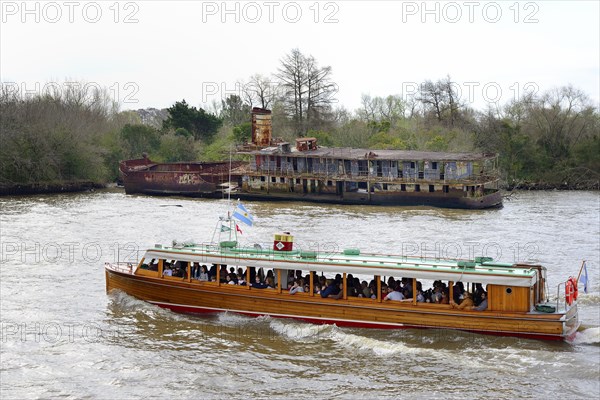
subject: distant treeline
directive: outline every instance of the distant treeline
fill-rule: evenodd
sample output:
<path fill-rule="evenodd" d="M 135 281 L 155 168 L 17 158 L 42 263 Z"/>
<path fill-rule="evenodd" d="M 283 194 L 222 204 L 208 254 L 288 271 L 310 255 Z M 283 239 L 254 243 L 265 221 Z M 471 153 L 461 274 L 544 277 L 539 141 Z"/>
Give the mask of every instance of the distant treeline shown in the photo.
<path fill-rule="evenodd" d="M 498 153 L 504 181 L 508 187 L 598 189 L 600 178 L 600 117 L 598 109 L 583 92 L 570 86 L 560 87 L 541 94 L 527 94 L 504 105 L 476 111 L 461 100 L 450 77 L 421 83 L 419 92 L 411 96 L 363 97 L 361 108 L 352 112 L 340 106 L 334 107 L 336 86 L 332 80 L 330 67 L 320 67 L 314 58 L 293 50 L 281 60 L 281 64 L 272 79 L 255 74 L 246 82 L 240 82 L 241 92 L 209 105 L 208 110 L 191 106 L 184 100 L 161 112 L 164 116 L 152 122 L 143 121 L 135 111 L 120 112 L 106 91 L 94 89 L 90 92 L 71 84 L 60 91 L 27 97 L 4 88 L 0 94 L 0 186 L 70 182 L 106 183 L 117 179 L 119 160 L 139 157 L 145 152 L 154 160 L 162 162 L 227 159 L 233 145 L 250 139 L 250 109 L 255 106 L 273 109 L 273 136 L 291 140 L 299 136 L 316 136 L 322 146 L 445 151 L 477 151 Z"/>

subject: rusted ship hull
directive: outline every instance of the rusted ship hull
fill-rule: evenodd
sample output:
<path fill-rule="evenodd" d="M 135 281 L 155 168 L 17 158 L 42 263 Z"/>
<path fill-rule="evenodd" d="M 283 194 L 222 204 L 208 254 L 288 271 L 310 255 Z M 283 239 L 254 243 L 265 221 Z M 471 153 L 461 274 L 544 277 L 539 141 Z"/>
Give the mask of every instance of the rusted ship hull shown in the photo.
<path fill-rule="evenodd" d="M 362 192 L 351 192 L 340 194 L 325 194 L 273 193 L 240 191 L 235 193 L 236 198 L 251 200 L 292 201 L 303 201 L 336 204 L 363 205 L 402 206 L 425 206 L 462 209 L 479 209 L 498 208 L 502 207 L 502 194 L 497 191 L 478 197 L 465 197 L 460 194 L 444 193 L 417 193 L 397 192 L 375 193 L 370 194 Z"/>
<path fill-rule="evenodd" d="M 120 167 L 121 180 L 127 194 L 170 195 L 176 195 L 200 197 L 213 197 L 222 195 L 224 187 L 220 186 L 229 182 L 230 168 L 236 168 L 243 164 L 238 161 L 230 163 L 226 162 L 192 162 L 170 163 L 155 163 L 146 158 L 135 160 L 129 160 L 121 162 Z"/>

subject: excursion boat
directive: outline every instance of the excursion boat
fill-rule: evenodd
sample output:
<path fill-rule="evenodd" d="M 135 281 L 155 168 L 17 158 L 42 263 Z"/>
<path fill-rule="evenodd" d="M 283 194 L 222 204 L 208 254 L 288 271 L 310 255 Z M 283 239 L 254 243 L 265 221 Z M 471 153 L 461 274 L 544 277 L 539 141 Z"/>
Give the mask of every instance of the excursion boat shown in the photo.
<path fill-rule="evenodd" d="M 546 268 L 540 265 L 501 263 L 485 257 L 477 257 L 473 260 L 414 258 L 397 255 L 368 254 L 356 249 L 347 249 L 340 252 L 305 251 L 294 248 L 292 236 L 287 233 L 275 235 L 273 246 L 268 248 L 258 245 L 243 247 L 239 245 L 234 234 L 239 227 L 228 217 L 220 220 L 214 232 L 227 232 L 232 240 L 217 241 L 211 244 L 174 243 L 166 247 L 157 245 L 147 250 L 137 264 L 118 262 L 105 264 L 106 292 L 117 289 L 137 298 L 177 312 L 203 313 L 233 312 L 251 316 L 269 316 L 279 318 L 291 318 L 312 323 L 365 328 L 428 328 L 460 330 L 486 334 L 553 340 L 568 340 L 574 336 L 580 325 L 577 308 L 577 279 L 572 277 L 556 286 L 557 302 L 550 304 Z M 467 293 L 485 287 L 487 294 L 487 308 L 481 311 L 449 304 L 424 301 L 421 291 L 429 282 L 444 286 L 447 294 L 456 299 L 457 289 L 465 288 Z M 391 277 L 405 283 L 409 290 L 404 301 L 387 301 L 382 289 Z M 323 276 L 341 284 L 341 291 L 335 296 L 323 297 Z M 371 282 L 372 294 L 359 297 L 350 289 L 357 279 Z M 304 291 L 291 294 L 289 276 L 307 276 Z M 248 284 L 259 281 L 265 270 L 271 278 L 270 283 Z M 232 284 L 230 270 L 237 271 L 238 284 Z"/>

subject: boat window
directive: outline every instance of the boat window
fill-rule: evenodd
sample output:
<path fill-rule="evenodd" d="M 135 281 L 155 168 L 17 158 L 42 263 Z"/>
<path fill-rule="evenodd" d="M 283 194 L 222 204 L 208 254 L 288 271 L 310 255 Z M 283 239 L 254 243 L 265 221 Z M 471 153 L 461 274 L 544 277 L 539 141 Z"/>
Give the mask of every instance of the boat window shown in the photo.
<path fill-rule="evenodd" d="M 276 183 L 276 177 L 272 177 L 271 180 L 272 183 Z"/>
<path fill-rule="evenodd" d="M 413 191 L 417 192 L 420 192 L 420 186 L 419 184 L 415 184 L 415 190 Z"/>
<path fill-rule="evenodd" d="M 264 182 L 266 181 L 266 177 L 265 176 L 261 176 L 261 181 Z"/>
<path fill-rule="evenodd" d="M 144 269 L 152 271 L 158 271 L 158 261 L 154 259 L 153 259 L 148 262 L 146 263 L 147 262 L 142 263 L 141 268 L 142 269 Z"/>
<path fill-rule="evenodd" d="M 406 184 L 401 184 L 401 191 L 404 191 L 402 192 L 406 191 Z"/>
<path fill-rule="evenodd" d="M 280 178 L 280 183 L 285 183 L 285 178 L 283 177 Z"/>
<path fill-rule="evenodd" d="M 449 185 L 444 185 L 443 187 L 443 191 L 444 193 L 448 193 L 449 191 Z"/>
<path fill-rule="evenodd" d="M 506 293 L 509 294 L 513 293 L 512 292 L 512 288 L 508 287 L 506 289 Z"/>
<path fill-rule="evenodd" d="M 433 185 L 429 185 L 429 192 L 434 192 L 435 190 L 435 186 Z"/>

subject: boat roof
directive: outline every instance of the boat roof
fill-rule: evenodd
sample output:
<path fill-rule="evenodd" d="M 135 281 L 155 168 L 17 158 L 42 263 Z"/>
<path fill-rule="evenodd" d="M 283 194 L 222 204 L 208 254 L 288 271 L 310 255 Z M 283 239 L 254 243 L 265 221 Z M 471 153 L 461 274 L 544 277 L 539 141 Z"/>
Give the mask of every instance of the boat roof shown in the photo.
<path fill-rule="evenodd" d="M 350 249 L 343 252 L 318 252 L 294 250 L 290 251 L 278 251 L 244 247 L 224 247 L 216 245 L 194 245 L 167 247 L 157 246 L 146 251 L 145 259 L 165 259 L 206 264 L 224 264 L 233 266 L 273 268 L 291 270 L 307 270 L 340 273 L 404 277 L 409 278 L 471 282 L 530 287 L 537 281 L 538 266 L 495 262 L 489 258 L 479 258 L 475 261 L 449 259 L 417 258 L 398 255 L 361 254 L 357 249 Z"/>
<path fill-rule="evenodd" d="M 369 149 L 333 147 L 320 147 L 315 150 L 310 150 L 300 151 L 294 148 L 287 152 L 276 146 L 275 146 L 247 152 L 248 154 L 259 155 L 279 155 L 291 157 L 303 157 L 330 158 L 354 160 L 372 160 L 379 159 L 383 160 L 414 161 L 420 160 L 433 161 L 474 161 L 490 159 L 494 159 L 497 154 L 489 153 L 461 153 L 439 152 L 428 151 Z"/>

